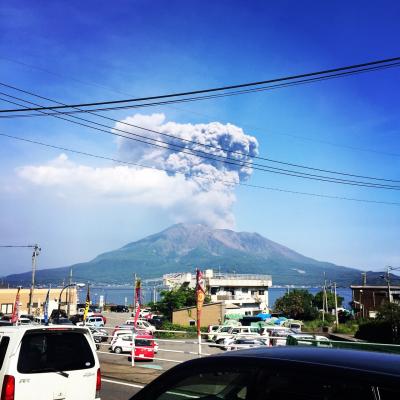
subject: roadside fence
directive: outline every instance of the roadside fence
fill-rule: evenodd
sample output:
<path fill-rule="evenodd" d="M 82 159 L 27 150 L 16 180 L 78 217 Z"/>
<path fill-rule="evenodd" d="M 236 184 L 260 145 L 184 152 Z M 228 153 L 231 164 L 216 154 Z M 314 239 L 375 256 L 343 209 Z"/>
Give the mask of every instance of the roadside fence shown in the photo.
<path fill-rule="evenodd" d="M 136 332 L 134 330 L 122 329 L 119 336 L 132 335 L 132 339 L 126 341 L 130 343 L 123 348 L 129 347 L 130 351 L 118 353 L 111 351 L 112 341 L 116 337 L 112 333 L 102 337 L 107 340 L 96 343 L 98 347 L 97 354 L 104 354 L 127 358 L 131 361 L 131 366 L 142 366 L 134 360 L 154 360 L 174 364 L 178 364 L 190 359 L 211 355 L 204 347 L 230 351 L 234 350 L 247 349 L 251 347 L 257 347 L 257 345 L 247 344 L 239 344 L 222 340 L 226 338 L 232 338 L 233 335 L 228 333 L 201 333 L 200 342 L 197 338 L 187 339 L 157 338 L 165 334 L 182 336 L 182 334 L 188 334 L 188 331 L 156 330 L 151 334 L 152 338 L 142 339 L 152 341 L 157 345 L 145 346 L 136 344 L 137 337 L 144 334 L 142 331 Z M 287 341 L 285 336 L 267 336 L 247 335 L 245 339 L 252 339 L 261 340 L 266 347 L 286 345 L 286 340 L 288 345 L 309 346 L 338 348 L 345 349 L 354 349 L 385 352 L 400 353 L 400 345 L 370 343 L 359 341 L 351 342 L 326 339 L 313 339 L 306 337 L 291 338 Z M 168 344 L 189 345 L 189 349 L 182 350 L 168 348 Z M 101 329 L 113 332 L 119 329 L 115 327 L 102 327 Z M 153 348 L 154 356 L 145 355 L 149 348 Z M 176 354 L 185 355 L 185 360 L 174 358 Z M 218 336 L 218 342 L 216 343 L 207 339 Z M 244 335 L 239 336 L 243 339 Z M 214 349 L 213 354 L 217 353 Z M 122 346 L 118 346 L 122 350 Z"/>

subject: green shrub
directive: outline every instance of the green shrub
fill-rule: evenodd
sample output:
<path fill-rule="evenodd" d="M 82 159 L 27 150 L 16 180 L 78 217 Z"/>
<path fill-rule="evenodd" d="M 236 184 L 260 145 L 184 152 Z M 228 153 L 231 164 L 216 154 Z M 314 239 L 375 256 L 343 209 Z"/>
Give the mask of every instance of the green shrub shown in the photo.
<path fill-rule="evenodd" d="M 175 331 L 182 331 L 178 333 L 168 332 L 156 332 L 155 335 L 156 338 L 162 338 L 183 339 L 187 338 L 192 339 L 197 339 L 197 326 L 183 326 L 166 321 L 164 321 L 160 329 L 162 330 Z M 207 328 L 201 328 L 201 332 L 207 332 Z"/>

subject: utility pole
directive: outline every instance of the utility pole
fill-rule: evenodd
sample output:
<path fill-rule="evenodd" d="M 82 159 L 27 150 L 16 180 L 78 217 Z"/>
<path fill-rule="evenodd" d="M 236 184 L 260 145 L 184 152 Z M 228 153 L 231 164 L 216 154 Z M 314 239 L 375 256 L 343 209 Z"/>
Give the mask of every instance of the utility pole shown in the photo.
<path fill-rule="evenodd" d="M 336 282 L 334 282 L 334 289 L 335 305 L 335 313 L 336 323 L 336 327 L 340 326 L 339 325 L 338 314 L 337 295 L 337 291 Z"/>
<path fill-rule="evenodd" d="M 323 307 L 322 316 L 322 321 L 325 321 L 325 286 L 326 282 L 325 277 L 325 271 L 324 273 L 324 277 L 323 294 L 323 305 L 322 309 Z"/>
<path fill-rule="evenodd" d="M 32 278 L 30 291 L 29 298 L 29 308 L 28 313 L 32 315 L 33 305 L 33 296 L 35 284 L 36 263 L 38 255 L 40 254 L 41 248 L 37 245 L 39 244 L 35 244 L 33 248 L 34 248 L 32 256 Z"/>
<path fill-rule="evenodd" d="M 387 279 L 388 291 L 388 295 L 389 303 L 393 302 L 391 300 L 391 296 L 390 279 L 390 271 L 391 267 L 389 265 L 387 268 Z"/>
<path fill-rule="evenodd" d="M 68 319 L 70 316 L 70 311 L 71 295 L 70 288 L 72 284 L 72 268 L 70 268 L 69 281 L 69 286 L 67 290 L 67 311 Z"/>
<path fill-rule="evenodd" d="M 133 298 L 133 310 L 134 314 L 136 312 L 136 308 L 137 304 L 136 303 L 136 286 L 137 278 L 136 273 L 134 273 L 133 278 L 134 278 L 133 283 L 134 281 Z"/>

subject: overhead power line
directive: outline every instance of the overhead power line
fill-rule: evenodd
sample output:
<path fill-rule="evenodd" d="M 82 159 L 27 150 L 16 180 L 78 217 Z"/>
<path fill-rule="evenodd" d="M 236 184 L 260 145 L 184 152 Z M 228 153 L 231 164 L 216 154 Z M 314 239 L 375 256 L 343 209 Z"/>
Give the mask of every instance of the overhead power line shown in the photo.
<path fill-rule="evenodd" d="M 82 110 L 75 108 L 78 110 L 91 115 L 114 122 L 139 129 L 184 142 L 193 144 L 207 148 L 221 150 L 231 154 L 235 154 L 261 160 L 270 162 L 304 169 L 332 174 L 340 175 L 372 180 L 389 182 L 400 183 L 400 180 L 398 180 L 361 175 L 325 169 L 312 167 L 304 165 L 287 162 L 264 157 L 251 155 L 238 151 L 234 151 L 220 146 L 212 145 L 179 137 L 174 135 L 140 126 L 121 120 L 101 115 L 89 110 Z M 48 101 L 63 105 L 66 105 L 59 101 L 42 96 L 27 90 L 21 89 L 11 85 L 0 82 L 0 85 L 11 89 L 20 92 Z M 15 98 L 31 104 L 36 104 L 23 99 L 14 97 Z M 64 115 L 67 113 L 58 111 L 55 113 Z M 2 94 L 9 97 L 13 97 L 5 93 L 0 92 Z M 39 115 L 46 115 L 46 113 L 42 113 Z"/>
<path fill-rule="evenodd" d="M 388 185 L 342 179 L 312 174 L 279 168 L 248 162 L 238 160 L 223 156 L 211 154 L 200 150 L 192 149 L 176 144 L 165 142 L 112 127 L 79 117 L 71 116 L 73 118 L 103 127 L 108 129 L 125 133 L 130 136 L 122 135 L 118 133 L 89 125 L 81 122 L 71 120 L 58 115 L 54 115 L 55 118 L 61 119 L 78 125 L 87 127 L 98 131 L 117 136 L 167 150 L 175 150 L 178 148 L 180 152 L 211 160 L 221 162 L 230 165 L 243 166 L 247 166 L 260 171 L 312 180 L 324 182 L 335 183 L 370 188 L 392 190 L 400 190 L 400 186 Z M 23 107 L 27 106 L 3 99 L 3 100 Z M 23 99 L 16 98 L 20 100 L 32 104 L 37 104 Z M 7 96 L 15 98 L 14 96 L 8 95 Z M 146 127 L 141 129 L 148 130 Z M 137 140 L 137 137 L 142 138 Z"/>
<path fill-rule="evenodd" d="M 33 248 L 37 245 L 0 245 L 0 248 Z"/>
<path fill-rule="evenodd" d="M 332 146 L 349 150 L 367 152 L 395 157 L 400 157 L 400 154 L 396 153 L 388 152 L 367 148 L 347 145 L 339 143 L 296 134 L 273 131 L 269 131 L 267 135 L 284 136 L 294 138 L 297 140 L 316 142 L 325 145 Z M 116 93 L 129 96 L 133 96 L 131 94 L 93 81 L 86 81 L 70 75 L 61 74 L 57 72 L 34 65 L 18 60 L 11 59 L 6 57 L 0 56 L 1 59 L 32 69 L 34 69 L 61 78 L 71 80 L 83 85 L 87 85 L 104 89 Z M 216 116 L 209 113 L 195 111 L 184 108 L 179 108 L 168 105 L 164 105 L 178 111 L 179 111 L 209 118 L 217 118 Z M 39 113 L 35 113 L 31 114 L 17 114 L 21 117 L 45 117 L 46 115 Z M 241 125 L 252 129 L 261 130 L 265 129 L 251 124 L 243 123 Z M 10 116 L 2 115 L 0 118 L 15 118 L 15 115 L 8 115 Z M 80 113 L 83 111 L 71 111 L 71 113 Z"/>
<path fill-rule="evenodd" d="M 318 77 L 315 79 L 323 79 L 329 77 L 346 76 L 344 75 L 376 70 L 383 68 L 398 66 L 400 61 L 400 57 L 380 60 L 364 63 L 307 73 L 277 78 L 255 82 L 245 83 L 205 89 L 188 91 L 152 96 L 127 99 L 96 102 L 72 104 L 64 106 L 52 106 L 36 108 L 5 110 L 0 110 L 1 113 L 20 112 L 44 110 L 50 110 L 80 107 L 88 107 L 121 104 L 166 99 L 196 95 L 201 94 L 212 93 L 224 91 L 228 91 L 227 93 L 223 93 L 222 96 L 227 95 L 234 95 L 246 93 L 253 91 L 265 90 L 271 87 L 258 88 L 260 86 L 298 80 L 298 82 L 313 81 L 314 77 Z M 233 89 L 252 88 L 245 90 L 239 90 L 232 92 Z M 190 98 L 193 99 L 204 99 L 205 97 Z M 210 95 L 208 98 L 212 98 Z"/>
<path fill-rule="evenodd" d="M 77 150 L 61 146 L 54 145 L 47 143 L 33 140 L 11 135 L 0 133 L 0 136 L 41 146 L 51 148 L 98 159 L 112 161 L 120 164 L 136 166 L 142 168 L 157 170 L 179 175 L 183 175 L 187 179 L 193 180 L 193 177 L 187 177 L 184 173 L 164 168 L 126 161 Z M 229 186 L 233 186 L 237 185 L 252 188 L 285 193 L 315 197 L 358 202 L 377 204 L 400 206 L 400 202 L 391 202 L 356 198 L 341 196 L 336 196 L 316 193 L 296 191 L 273 187 L 269 187 L 260 185 L 249 184 L 241 182 L 230 181 L 219 179 L 216 180 Z M 203 179 L 211 182 L 215 182 L 215 180 L 207 177 L 200 176 L 196 176 L 196 179 Z"/>

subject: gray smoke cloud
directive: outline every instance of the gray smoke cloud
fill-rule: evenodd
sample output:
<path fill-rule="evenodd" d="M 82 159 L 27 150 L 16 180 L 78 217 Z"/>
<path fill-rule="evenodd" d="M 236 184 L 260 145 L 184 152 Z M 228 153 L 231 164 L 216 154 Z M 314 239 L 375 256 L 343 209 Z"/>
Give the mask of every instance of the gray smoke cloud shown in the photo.
<path fill-rule="evenodd" d="M 168 176 L 184 174 L 187 183 L 190 187 L 190 196 L 177 203 L 175 207 L 171 207 L 169 211 L 176 221 L 183 222 L 187 221 L 205 223 L 212 226 L 222 228 L 234 228 L 235 220 L 232 210 L 233 205 L 236 200 L 234 189 L 237 184 L 248 179 L 252 173 L 251 163 L 252 157 L 258 155 L 258 143 L 256 138 L 245 133 L 241 128 L 229 123 L 225 124 L 214 122 L 203 124 L 183 124 L 170 121 L 166 121 L 166 116 L 161 113 L 149 115 L 136 114 L 116 124 L 115 128 L 156 139 L 165 149 L 154 147 L 123 138 L 117 138 L 119 157 L 125 160 L 130 160 L 151 166 L 168 170 Z M 177 137 L 185 141 L 127 126 L 123 122 Z M 225 163 L 221 160 L 211 158 L 217 156 L 228 157 L 238 162 L 245 162 L 249 164 Z M 210 153 L 211 160 L 190 152 L 195 150 Z M 173 143 L 185 148 L 173 148 Z M 200 144 L 211 146 L 205 147 Z"/>
<path fill-rule="evenodd" d="M 205 190 L 211 190 L 225 181 L 236 183 L 244 181 L 249 178 L 252 172 L 251 164 L 244 164 L 225 163 L 216 157 L 228 157 L 238 162 L 252 163 L 252 156 L 258 155 L 258 143 L 255 137 L 245 134 L 242 129 L 232 124 L 222 124 L 218 122 L 213 122 L 206 124 L 182 124 L 174 122 L 167 122 L 164 114 L 145 115 L 137 114 L 122 121 L 122 122 L 147 128 L 162 133 L 158 134 L 131 127 L 123 123 L 117 123 L 116 128 L 155 139 L 166 148 L 162 149 L 122 138 L 118 138 L 118 147 L 120 154 L 124 159 L 137 160 L 152 166 L 169 170 L 171 174 L 181 173 L 197 182 L 199 186 Z M 196 151 L 209 153 L 209 159 L 190 153 Z M 167 134 L 184 140 L 175 139 L 162 135 Z M 184 149 L 174 148 L 173 145 L 184 146 Z"/>

